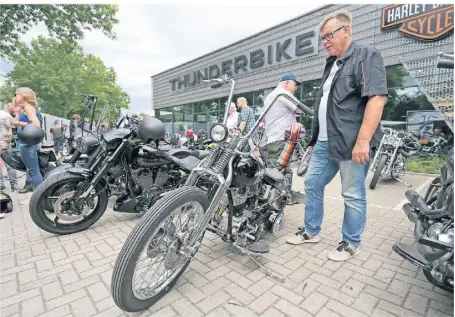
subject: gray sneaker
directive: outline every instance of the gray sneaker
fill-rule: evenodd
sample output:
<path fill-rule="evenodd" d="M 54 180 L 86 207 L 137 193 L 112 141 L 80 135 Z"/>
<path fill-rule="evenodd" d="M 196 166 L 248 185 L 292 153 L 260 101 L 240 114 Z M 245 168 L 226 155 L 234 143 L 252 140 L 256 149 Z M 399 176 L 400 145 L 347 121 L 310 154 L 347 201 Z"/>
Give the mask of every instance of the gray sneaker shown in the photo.
<path fill-rule="evenodd" d="M 298 245 L 306 243 L 317 243 L 322 239 L 317 235 L 313 236 L 306 233 L 304 228 L 299 228 L 299 231 L 297 232 L 293 235 L 288 237 L 286 241 L 288 243 L 294 245 Z"/>
<path fill-rule="evenodd" d="M 359 246 L 355 246 L 345 241 L 342 241 L 337 248 L 333 250 L 328 253 L 328 259 L 334 261 L 339 262 L 346 261 L 360 253 L 360 248 Z"/>

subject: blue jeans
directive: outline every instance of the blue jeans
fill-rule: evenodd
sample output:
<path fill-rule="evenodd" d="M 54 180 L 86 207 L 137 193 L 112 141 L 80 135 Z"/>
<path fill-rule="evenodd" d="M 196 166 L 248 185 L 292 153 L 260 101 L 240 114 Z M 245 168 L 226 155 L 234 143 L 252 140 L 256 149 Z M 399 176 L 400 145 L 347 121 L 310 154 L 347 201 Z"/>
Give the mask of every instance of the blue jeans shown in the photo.
<path fill-rule="evenodd" d="M 43 181 L 39 168 L 38 155 L 37 151 L 39 150 L 40 146 L 39 144 L 37 145 L 22 145 L 18 148 L 20 148 L 20 154 L 21 158 L 26 166 L 28 171 L 28 173 L 26 181 L 32 183 L 34 189 L 40 185 Z"/>
<path fill-rule="evenodd" d="M 305 229 L 308 234 L 312 235 L 316 235 L 320 233 L 323 220 L 324 210 L 323 202 L 325 186 L 333 179 L 336 174 L 340 171 L 342 187 L 342 193 L 345 208 L 342 229 L 343 240 L 356 246 L 360 245 L 361 240 L 361 236 L 366 224 L 366 189 L 365 182 L 368 171 L 369 163 L 365 165 L 360 165 L 351 160 L 347 161 L 336 161 L 329 158 L 328 141 L 317 141 L 313 151 L 308 170 L 305 177 L 305 191 L 306 195 L 305 214 Z"/>

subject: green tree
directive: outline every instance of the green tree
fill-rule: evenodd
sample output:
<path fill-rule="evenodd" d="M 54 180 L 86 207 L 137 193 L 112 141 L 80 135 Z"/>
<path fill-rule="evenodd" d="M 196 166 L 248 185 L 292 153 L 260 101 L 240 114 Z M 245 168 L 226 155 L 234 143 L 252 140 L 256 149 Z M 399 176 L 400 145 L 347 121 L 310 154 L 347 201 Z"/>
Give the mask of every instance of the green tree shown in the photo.
<path fill-rule="evenodd" d="M 117 76 L 114 69 L 106 67 L 100 58 L 92 55 L 84 55 L 82 47 L 71 42 L 60 43 L 55 39 L 41 37 L 31 42 L 31 48 L 21 43 L 17 45 L 18 52 L 11 55 L 11 60 L 15 65 L 13 70 L 6 74 L 6 87 L 0 88 L 0 97 L 2 102 L 9 102 L 16 87 L 24 86 L 29 87 L 37 93 L 38 100 L 43 111 L 54 115 L 69 118 L 74 113 L 82 113 L 84 107 L 83 102 L 85 98 L 81 95 L 92 94 L 98 98 L 98 116 L 105 105 L 109 105 L 109 121 L 113 123 L 119 116 L 122 108 L 128 108 L 130 98 L 117 83 Z"/>
<path fill-rule="evenodd" d="M 20 41 L 20 35 L 25 33 L 41 22 L 45 25 L 50 35 L 60 40 L 62 40 L 74 42 L 83 38 L 85 30 L 99 29 L 110 38 L 115 39 L 115 34 L 112 27 L 119 22 L 115 17 L 118 10 L 116 5 L 57 4 L 55 5 L 27 5 L 0 5 L 0 57 L 6 58 L 16 51 L 16 47 Z"/>

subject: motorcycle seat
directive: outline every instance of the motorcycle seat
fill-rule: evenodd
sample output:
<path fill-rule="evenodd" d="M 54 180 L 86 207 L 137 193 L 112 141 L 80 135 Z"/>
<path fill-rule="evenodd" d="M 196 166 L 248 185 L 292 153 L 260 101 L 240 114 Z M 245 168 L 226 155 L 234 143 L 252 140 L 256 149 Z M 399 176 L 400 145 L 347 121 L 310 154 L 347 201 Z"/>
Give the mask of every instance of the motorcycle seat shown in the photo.
<path fill-rule="evenodd" d="M 275 181 L 276 182 L 283 182 L 284 180 L 284 176 L 281 172 L 276 169 L 268 168 L 266 168 L 264 176 Z"/>
<path fill-rule="evenodd" d="M 183 158 L 179 158 L 174 156 L 170 156 L 170 159 L 181 168 L 187 172 L 190 172 L 199 164 L 200 160 L 194 156 L 190 155 L 188 156 Z"/>
<path fill-rule="evenodd" d="M 201 160 L 205 158 L 210 155 L 210 151 L 202 150 L 194 150 L 193 152 L 192 150 L 192 155 L 196 157 Z"/>

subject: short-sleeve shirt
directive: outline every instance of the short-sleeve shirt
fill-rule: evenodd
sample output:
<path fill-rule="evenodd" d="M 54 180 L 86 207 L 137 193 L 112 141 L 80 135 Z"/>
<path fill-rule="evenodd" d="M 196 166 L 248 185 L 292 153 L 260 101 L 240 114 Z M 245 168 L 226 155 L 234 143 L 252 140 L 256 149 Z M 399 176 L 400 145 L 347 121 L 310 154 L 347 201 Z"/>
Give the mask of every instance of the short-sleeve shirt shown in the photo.
<path fill-rule="evenodd" d="M 59 126 L 53 126 L 50 130 L 50 132 L 53 136 L 55 138 L 63 137 L 63 127 Z"/>
<path fill-rule="evenodd" d="M 323 86 L 330 74 L 333 64 L 337 63 L 338 69 L 334 77 L 328 96 L 326 117 L 327 139 L 330 158 L 339 161 L 352 159 L 352 151 L 355 145 L 362 124 L 367 103 L 371 96 L 388 96 L 386 72 L 381 54 L 376 47 L 368 45 L 362 45 L 353 41 L 343 55 L 337 60 L 335 56 L 330 56 L 327 61 L 321 82 L 321 88 L 316 99 L 312 130 L 312 139 L 309 145 L 314 145 L 318 139 L 319 129 L 319 109 L 323 93 Z M 382 135 L 379 124 L 370 143 L 371 147 L 378 146 Z"/>
<path fill-rule="evenodd" d="M 267 144 L 269 144 L 277 141 L 281 141 L 285 139 L 285 130 L 290 127 L 293 123 L 297 122 L 296 113 L 297 105 L 284 97 L 279 97 L 271 107 L 264 118 L 264 127 L 267 140 Z M 266 109 L 278 94 L 284 93 L 292 97 L 297 102 L 297 98 L 291 93 L 280 86 L 278 86 L 266 96 L 264 103 L 264 109 Z"/>
<path fill-rule="evenodd" d="M 255 115 L 253 109 L 248 106 L 244 106 L 246 107 L 242 108 L 239 116 L 239 123 L 242 123 L 240 122 L 245 121 L 246 123 L 243 133 L 243 135 L 246 135 L 253 127 L 255 123 Z"/>

